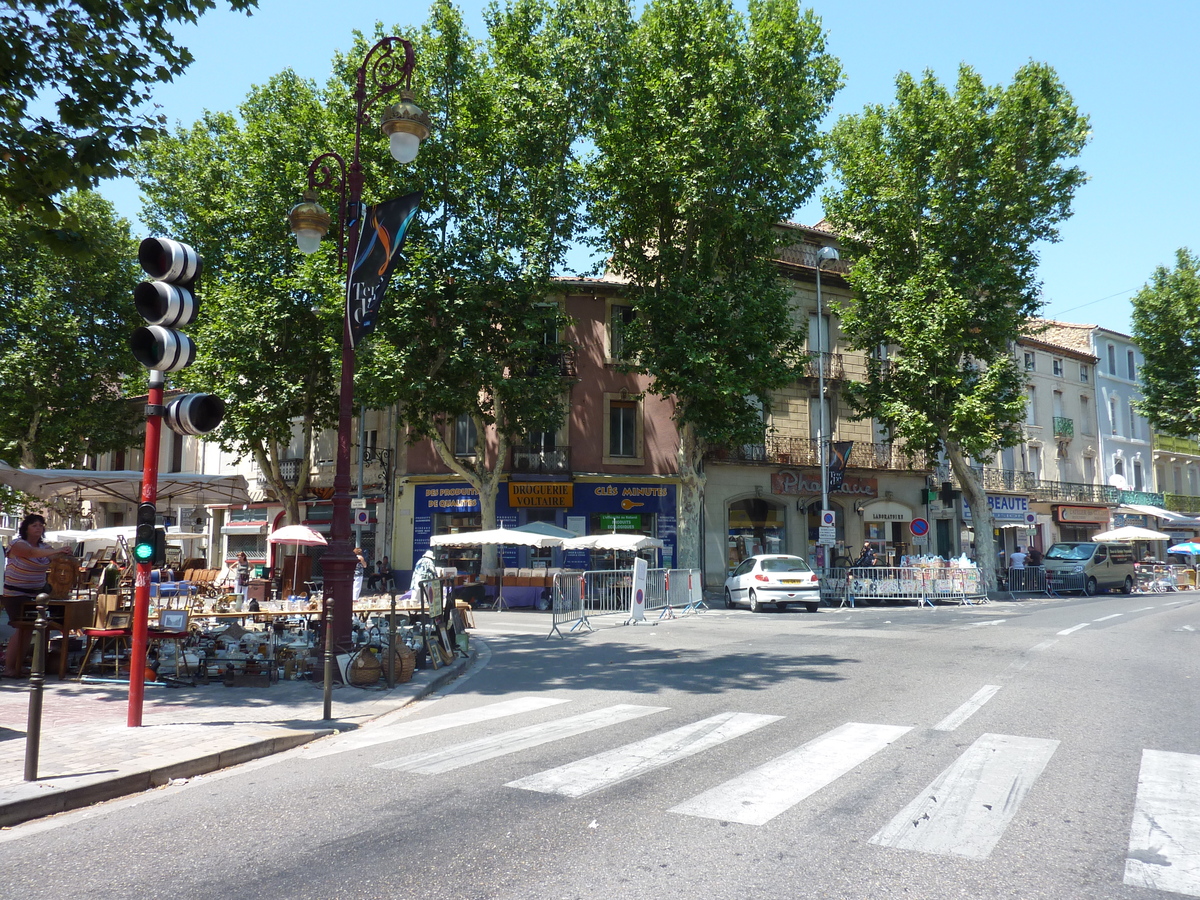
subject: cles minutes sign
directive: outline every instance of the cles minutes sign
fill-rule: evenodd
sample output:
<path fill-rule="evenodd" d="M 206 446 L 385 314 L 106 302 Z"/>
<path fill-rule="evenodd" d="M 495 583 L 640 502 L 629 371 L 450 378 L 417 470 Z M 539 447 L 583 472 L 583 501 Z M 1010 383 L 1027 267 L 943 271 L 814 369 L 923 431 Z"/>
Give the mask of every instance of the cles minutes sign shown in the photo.
<path fill-rule="evenodd" d="M 529 508 L 533 507 L 568 508 L 573 507 L 573 482 L 510 482 L 508 484 L 508 494 L 509 506 L 513 508 Z"/>

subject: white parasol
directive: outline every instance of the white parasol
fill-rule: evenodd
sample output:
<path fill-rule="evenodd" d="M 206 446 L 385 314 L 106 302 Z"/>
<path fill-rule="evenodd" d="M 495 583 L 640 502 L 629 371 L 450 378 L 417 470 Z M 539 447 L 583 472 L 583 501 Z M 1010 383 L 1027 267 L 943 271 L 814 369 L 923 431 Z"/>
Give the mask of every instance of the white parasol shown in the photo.
<path fill-rule="evenodd" d="M 465 546 L 508 545 L 526 546 L 539 548 L 560 546 L 564 541 L 560 537 L 512 529 L 499 528 L 484 531 L 466 532 L 433 536 L 430 540 L 430 546 L 460 547 Z M 503 565 L 501 565 L 498 586 L 497 609 L 507 608 L 503 597 Z"/>
<path fill-rule="evenodd" d="M 1137 526 L 1125 526 L 1108 531 L 1098 533 L 1092 536 L 1091 541 L 1168 541 L 1172 539 L 1169 534 Z"/>
<path fill-rule="evenodd" d="M 663 540 L 643 535 L 633 534 L 614 534 L 595 534 L 564 540 L 561 545 L 563 549 L 588 549 L 611 550 L 630 552 L 646 549 L 660 549 L 664 547 Z"/>
<path fill-rule="evenodd" d="M 299 555 L 299 546 L 324 546 L 328 543 L 324 536 L 310 528 L 302 525 L 289 525 L 280 528 L 270 534 L 268 538 L 268 543 L 279 544 L 293 544 L 296 549 L 296 555 Z M 298 566 L 294 564 L 292 592 L 294 594 L 296 589 Z"/>

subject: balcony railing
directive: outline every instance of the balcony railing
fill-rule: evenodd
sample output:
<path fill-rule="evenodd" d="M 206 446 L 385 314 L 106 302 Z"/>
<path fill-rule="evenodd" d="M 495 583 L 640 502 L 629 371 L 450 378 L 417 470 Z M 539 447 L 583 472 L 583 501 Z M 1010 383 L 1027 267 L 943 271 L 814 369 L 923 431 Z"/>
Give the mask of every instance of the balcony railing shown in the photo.
<path fill-rule="evenodd" d="M 531 374 L 556 374 L 562 377 L 577 377 L 576 350 L 574 346 L 566 344 L 561 344 L 552 347 L 548 345 L 541 357 L 529 370 Z"/>
<path fill-rule="evenodd" d="M 812 243 L 802 242 L 782 247 L 778 254 L 778 259 L 783 262 L 815 269 L 817 265 L 817 255 L 821 247 Z M 821 267 L 822 271 L 843 274 L 848 273 L 851 264 L 845 259 L 823 261 Z"/>
<path fill-rule="evenodd" d="M 568 447 L 556 447 L 547 449 L 540 446 L 522 445 L 514 445 L 512 449 L 513 472 L 531 474 L 567 474 L 571 471 L 570 464 L 570 453 Z"/>
<path fill-rule="evenodd" d="M 826 352 L 807 352 L 803 365 L 803 375 L 808 378 L 817 379 L 821 374 L 820 369 L 824 367 L 824 377 L 829 380 L 841 380 L 844 376 L 844 372 L 842 354 Z"/>
<path fill-rule="evenodd" d="M 1200 496 L 1186 495 L 1167 492 L 1163 494 L 1164 508 L 1170 511 L 1185 513 L 1200 513 Z"/>
<path fill-rule="evenodd" d="M 288 485 L 293 486 L 297 483 L 304 460 L 299 458 L 289 458 L 280 461 L 280 471 L 282 480 Z M 260 489 L 265 489 L 270 486 L 265 473 L 259 472 L 257 478 Z"/>
<path fill-rule="evenodd" d="M 771 436 L 764 443 L 712 449 L 708 455 L 709 459 L 718 462 L 732 462 L 779 466 L 821 466 L 817 439 Z M 848 468 L 928 471 L 924 453 L 916 453 L 910 460 L 901 448 L 889 443 L 856 442 L 852 445 Z"/>
<path fill-rule="evenodd" d="M 1033 473 L 992 467 L 975 468 L 982 476 L 984 489 L 1027 494 L 1031 499 L 1049 502 L 1071 502 L 1104 505 L 1116 505 L 1121 502 L 1121 492 L 1111 486 L 1043 480 L 1035 477 Z M 958 478 L 951 473 L 951 481 L 955 488 L 962 489 Z"/>
<path fill-rule="evenodd" d="M 1073 438 L 1074 434 L 1074 426 L 1073 419 L 1059 416 L 1053 416 L 1053 424 L 1054 434 L 1056 438 L 1067 439 Z"/>
<path fill-rule="evenodd" d="M 1124 505 L 1146 505 L 1164 508 L 1165 494 L 1151 492 L 1131 490 L 1123 490 L 1119 492 L 1119 502 Z"/>
<path fill-rule="evenodd" d="M 1200 456 L 1200 442 L 1193 439 L 1176 437 L 1155 433 L 1153 437 L 1152 449 L 1184 454 Z"/>

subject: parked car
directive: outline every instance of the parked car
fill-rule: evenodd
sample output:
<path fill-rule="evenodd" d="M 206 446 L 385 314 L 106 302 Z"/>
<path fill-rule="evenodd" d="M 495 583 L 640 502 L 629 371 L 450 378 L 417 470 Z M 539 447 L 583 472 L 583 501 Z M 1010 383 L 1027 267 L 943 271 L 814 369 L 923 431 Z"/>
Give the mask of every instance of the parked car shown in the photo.
<path fill-rule="evenodd" d="M 1045 553 L 1043 561 L 1048 584 L 1060 591 L 1078 590 L 1088 595 L 1116 588 L 1127 594 L 1132 593 L 1136 572 L 1134 550 L 1131 544 L 1103 542 L 1059 542 L 1052 545 Z"/>
<path fill-rule="evenodd" d="M 739 604 L 747 604 L 752 612 L 760 612 L 770 605 L 781 611 L 792 605 L 802 605 L 810 612 L 816 612 L 820 604 L 820 589 L 817 575 L 802 557 L 776 554 L 764 554 L 750 557 L 741 562 L 726 580 L 724 594 L 726 607 L 731 608 Z"/>

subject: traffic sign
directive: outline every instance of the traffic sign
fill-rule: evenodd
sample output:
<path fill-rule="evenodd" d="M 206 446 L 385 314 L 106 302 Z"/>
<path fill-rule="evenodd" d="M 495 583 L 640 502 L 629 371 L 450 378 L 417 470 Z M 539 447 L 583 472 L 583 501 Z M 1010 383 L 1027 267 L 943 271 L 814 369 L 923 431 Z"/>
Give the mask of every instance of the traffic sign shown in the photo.
<path fill-rule="evenodd" d="M 363 497 L 356 497 L 350 499 L 350 509 L 367 509 L 367 498 Z"/>
<path fill-rule="evenodd" d="M 825 546 L 836 544 L 836 527 L 819 526 L 818 543 Z"/>
<path fill-rule="evenodd" d="M 917 517 L 910 521 L 910 530 L 913 536 L 918 537 L 923 537 L 927 535 L 929 531 L 929 523 L 926 519 Z"/>
<path fill-rule="evenodd" d="M 822 510 L 821 515 L 821 525 L 826 527 L 835 526 L 836 522 L 836 515 L 834 510 Z"/>

